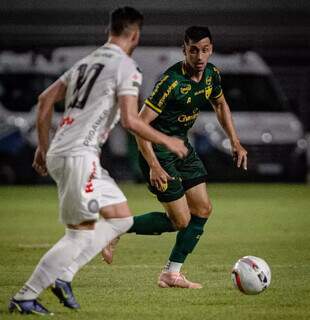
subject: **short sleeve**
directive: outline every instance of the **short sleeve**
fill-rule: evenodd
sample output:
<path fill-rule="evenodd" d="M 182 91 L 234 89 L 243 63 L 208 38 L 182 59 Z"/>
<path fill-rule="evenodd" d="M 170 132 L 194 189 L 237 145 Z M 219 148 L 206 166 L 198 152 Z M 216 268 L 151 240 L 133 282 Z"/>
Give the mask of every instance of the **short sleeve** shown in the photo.
<path fill-rule="evenodd" d="M 69 70 L 62 74 L 59 79 L 60 80 L 65 84 L 68 85 L 68 83 L 69 83 L 72 71 L 72 69 L 69 69 Z"/>
<path fill-rule="evenodd" d="M 178 85 L 178 81 L 172 78 L 172 76 L 168 74 L 164 74 L 161 78 L 156 84 L 150 96 L 145 100 L 145 104 L 159 114 L 161 113 L 173 95 L 173 91 L 176 86 Z"/>
<path fill-rule="evenodd" d="M 212 80 L 212 84 L 213 86 L 212 91 L 210 97 L 212 99 L 216 99 L 220 97 L 223 93 L 221 83 L 221 78 L 219 70 L 214 66 L 213 67 Z"/>
<path fill-rule="evenodd" d="M 117 94 L 118 96 L 123 95 L 129 95 L 138 96 L 139 94 L 139 90 L 142 83 L 142 74 L 141 72 L 132 59 L 123 59 L 120 64 L 118 73 L 117 86 Z"/>

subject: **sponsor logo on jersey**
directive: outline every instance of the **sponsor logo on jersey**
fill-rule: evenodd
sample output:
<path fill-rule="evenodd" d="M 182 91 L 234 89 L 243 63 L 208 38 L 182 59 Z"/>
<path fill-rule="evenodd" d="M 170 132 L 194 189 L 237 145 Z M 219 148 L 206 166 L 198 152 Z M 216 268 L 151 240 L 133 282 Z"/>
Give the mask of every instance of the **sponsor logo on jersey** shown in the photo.
<path fill-rule="evenodd" d="M 197 118 L 199 113 L 199 109 L 197 108 L 196 107 L 193 111 L 193 113 L 189 115 L 180 115 L 178 118 L 178 122 L 183 123 L 184 123 L 188 122 L 193 121 Z"/>
<path fill-rule="evenodd" d="M 85 146 L 89 146 L 89 145 L 94 138 L 95 135 L 101 125 L 103 120 L 106 119 L 107 119 L 108 113 L 107 109 L 106 111 L 105 109 L 99 116 L 96 120 L 92 125 L 91 128 L 88 133 L 83 142 L 84 147 Z"/>
<path fill-rule="evenodd" d="M 180 93 L 183 94 L 188 94 L 191 89 L 191 85 L 189 84 L 185 85 L 182 85 L 180 88 Z"/>
<path fill-rule="evenodd" d="M 206 93 L 205 92 L 205 89 L 201 89 L 201 90 L 195 92 L 194 95 L 196 96 L 202 94 Z"/>
<path fill-rule="evenodd" d="M 74 122 L 74 118 L 73 118 L 69 116 L 65 117 L 63 117 L 60 123 L 60 127 L 62 127 L 66 125 L 70 125 Z"/>
<path fill-rule="evenodd" d="M 154 89 L 150 97 L 151 100 L 153 96 L 154 97 L 163 83 L 169 78 L 169 75 L 165 75 L 157 84 Z"/>
<path fill-rule="evenodd" d="M 178 85 L 178 81 L 176 79 L 168 88 L 166 92 L 165 92 L 161 98 L 158 103 L 158 107 L 161 108 L 164 103 L 166 99 L 170 94 L 173 89 Z"/>
<path fill-rule="evenodd" d="M 86 184 L 85 189 L 84 189 L 86 193 L 92 193 L 94 190 L 93 183 L 93 179 L 95 178 L 97 170 L 96 162 L 94 160 L 92 163 L 92 169 Z"/>

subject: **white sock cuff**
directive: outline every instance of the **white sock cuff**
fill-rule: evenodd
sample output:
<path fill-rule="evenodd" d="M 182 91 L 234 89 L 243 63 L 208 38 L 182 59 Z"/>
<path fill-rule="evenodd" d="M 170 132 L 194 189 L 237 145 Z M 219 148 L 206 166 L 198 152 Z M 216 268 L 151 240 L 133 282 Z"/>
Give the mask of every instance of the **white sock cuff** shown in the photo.
<path fill-rule="evenodd" d="M 132 227 L 133 223 L 133 217 L 131 216 L 129 216 L 131 217 L 106 219 L 107 222 L 111 224 L 114 230 L 120 235 L 125 233 Z"/>
<path fill-rule="evenodd" d="M 172 272 L 180 272 L 181 268 L 183 264 L 181 263 L 175 262 L 168 260 L 168 261 L 165 267 L 164 268 L 165 271 Z"/>

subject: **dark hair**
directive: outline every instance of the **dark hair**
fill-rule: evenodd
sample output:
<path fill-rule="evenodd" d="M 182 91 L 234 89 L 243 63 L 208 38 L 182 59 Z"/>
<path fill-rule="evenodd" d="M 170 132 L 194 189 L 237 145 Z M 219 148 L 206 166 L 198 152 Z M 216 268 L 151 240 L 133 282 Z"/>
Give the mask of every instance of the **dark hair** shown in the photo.
<path fill-rule="evenodd" d="M 110 18 L 108 30 L 114 35 L 119 36 L 125 32 L 126 32 L 129 26 L 136 24 L 140 28 L 142 27 L 143 21 L 143 16 L 140 12 L 135 9 L 134 8 L 125 6 L 125 7 L 118 8 L 114 10 L 114 11 L 110 13 Z"/>
<path fill-rule="evenodd" d="M 188 28 L 187 28 L 185 32 L 184 38 L 184 42 L 187 44 L 189 44 L 190 39 L 191 40 L 194 42 L 198 42 L 202 39 L 207 37 L 209 38 L 211 43 L 212 43 L 212 37 L 209 28 L 204 26 L 192 26 Z"/>

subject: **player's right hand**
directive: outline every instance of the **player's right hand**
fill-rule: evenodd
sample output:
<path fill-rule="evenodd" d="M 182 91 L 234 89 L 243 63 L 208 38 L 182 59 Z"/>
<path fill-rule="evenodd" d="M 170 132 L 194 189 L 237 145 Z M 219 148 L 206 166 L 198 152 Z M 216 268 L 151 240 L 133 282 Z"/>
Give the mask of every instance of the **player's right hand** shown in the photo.
<path fill-rule="evenodd" d="M 43 149 L 39 147 L 37 147 L 34 158 L 32 166 L 36 171 L 39 175 L 43 176 L 47 176 L 46 159 L 46 151 Z"/>
<path fill-rule="evenodd" d="M 238 168 L 242 167 L 245 170 L 247 170 L 247 152 L 245 148 L 238 142 L 232 145 L 232 149 L 233 159 L 235 163 Z"/>
<path fill-rule="evenodd" d="M 151 185 L 155 187 L 160 191 L 164 192 L 167 189 L 168 185 L 168 181 L 175 179 L 172 177 L 158 164 L 159 165 L 152 166 L 150 169 L 150 181 Z"/>
<path fill-rule="evenodd" d="M 174 153 L 180 158 L 185 158 L 188 152 L 188 150 L 184 143 L 184 141 L 176 137 L 169 137 L 169 139 L 166 145 L 166 146 L 170 151 Z"/>

